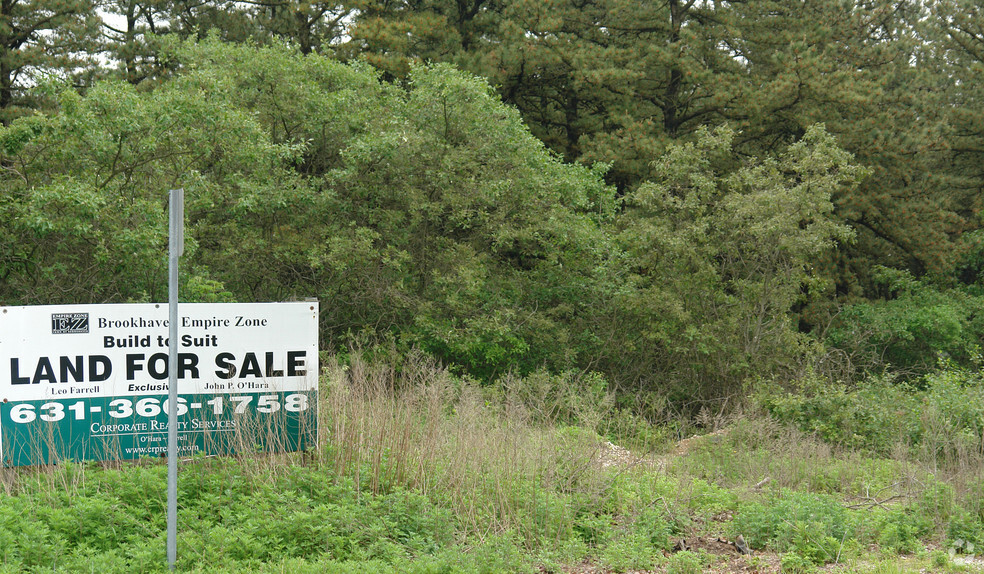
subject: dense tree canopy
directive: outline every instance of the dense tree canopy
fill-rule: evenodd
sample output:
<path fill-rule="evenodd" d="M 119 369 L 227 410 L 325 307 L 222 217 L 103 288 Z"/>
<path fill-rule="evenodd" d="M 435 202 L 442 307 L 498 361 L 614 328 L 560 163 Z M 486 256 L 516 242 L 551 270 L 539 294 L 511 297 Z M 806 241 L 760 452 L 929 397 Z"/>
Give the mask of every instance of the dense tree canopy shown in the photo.
<path fill-rule="evenodd" d="M 188 191 L 189 244 L 182 291 L 190 300 L 266 300 L 319 297 L 325 346 L 378 344 L 421 349 L 487 380 L 511 370 L 601 370 L 615 383 L 707 402 L 728 396 L 753 377 L 790 376 L 812 367 L 846 379 L 870 369 L 926 370 L 944 353 L 953 360 L 972 361 L 983 332 L 984 238 L 982 215 L 984 20 L 977 0 L 839 2 L 835 0 L 729 2 L 594 0 L 356 0 L 350 2 L 107 0 L 98 3 L 11 0 L 0 13 L 0 304 L 158 300 L 164 297 L 165 190 L 179 185 Z"/>
<path fill-rule="evenodd" d="M 833 219 L 833 195 L 854 189 L 865 171 L 819 126 L 810 127 L 804 137 L 775 158 L 753 163 L 741 161 L 733 154 L 733 131 L 701 132 L 696 143 L 674 146 L 655 166 L 656 176 L 629 196 L 620 236 L 629 264 L 631 289 L 618 304 L 631 328 L 624 346 L 642 351 L 621 357 L 643 364 L 621 364 L 617 370 L 646 380 L 646 373 L 658 373 L 663 380 L 674 381 L 681 396 L 704 398 L 722 397 L 739 390 L 732 386 L 757 373 L 799 370 L 809 352 L 809 341 L 796 331 L 788 312 L 802 296 L 804 288 L 816 287 L 820 278 L 812 262 L 840 241 L 851 239 L 851 229 Z"/>
<path fill-rule="evenodd" d="M 126 83 L 101 82 L 83 97 L 64 92 L 57 114 L 20 120 L 2 134 L 8 168 L 4 209 L 4 300 L 8 302 L 161 299 L 164 273 L 161 251 L 166 231 L 162 190 L 182 186 L 188 193 L 190 296 L 275 300 L 316 295 L 326 303 L 322 318 L 329 343 L 371 333 L 424 347 L 475 372 L 489 374 L 513 363 L 528 368 L 569 359 L 569 342 L 586 336 L 578 331 L 577 310 L 588 305 L 607 258 L 602 223 L 612 214 L 614 198 L 596 171 L 561 163 L 524 129 L 516 112 L 497 101 L 483 82 L 443 66 L 415 69 L 408 91 L 380 82 L 373 70 L 316 57 L 305 58 L 284 48 L 252 49 L 214 42 L 184 47 L 175 55 L 185 72 L 150 93 L 141 93 Z"/>
<path fill-rule="evenodd" d="M 569 161 L 610 163 L 607 179 L 626 194 L 653 176 L 652 161 L 675 140 L 691 140 L 699 127 L 730 125 L 740 132 L 735 144 L 739 153 L 759 157 L 777 154 L 819 121 L 873 173 L 852 193 L 835 196 L 835 216 L 855 230 L 855 239 L 823 263 L 842 296 L 865 297 L 875 290 L 871 268 L 882 263 L 921 274 L 952 274 L 968 249 L 962 234 L 980 226 L 980 194 L 962 184 L 951 160 L 951 149 L 968 158 L 967 146 L 959 144 L 958 118 L 947 115 L 948 102 L 966 87 L 979 85 L 941 62 L 967 62 L 975 31 L 966 31 L 976 13 L 969 5 L 941 2 L 935 8 L 959 16 L 928 19 L 925 4 L 891 0 L 847 3 L 832 0 L 728 2 L 669 1 L 661 3 L 609 0 L 530 2 L 523 0 L 456 2 L 435 0 L 428 2 L 367 2 L 354 20 L 350 50 L 399 78 L 413 60 L 445 60 L 491 79 L 505 101 L 518 107 L 534 134 Z M 942 33 L 962 48 L 961 57 L 936 45 Z M 817 306 L 809 320 L 822 322 L 825 313 Z M 948 32 L 936 27 L 951 21 Z"/>

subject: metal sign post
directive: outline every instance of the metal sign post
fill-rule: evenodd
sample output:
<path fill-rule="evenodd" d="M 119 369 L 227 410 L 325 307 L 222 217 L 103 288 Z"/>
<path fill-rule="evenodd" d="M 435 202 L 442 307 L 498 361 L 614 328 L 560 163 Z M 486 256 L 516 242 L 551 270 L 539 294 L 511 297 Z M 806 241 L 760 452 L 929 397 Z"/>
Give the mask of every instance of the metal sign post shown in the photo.
<path fill-rule="evenodd" d="M 170 571 L 175 569 L 176 554 L 177 506 L 177 406 L 178 401 L 177 384 L 178 362 L 178 259 L 183 254 L 184 238 L 183 230 L 184 210 L 184 189 L 170 190 L 169 248 L 169 352 L 168 371 L 169 375 L 168 396 L 168 440 L 167 449 L 168 471 L 167 534 L 167 554 Z"/>

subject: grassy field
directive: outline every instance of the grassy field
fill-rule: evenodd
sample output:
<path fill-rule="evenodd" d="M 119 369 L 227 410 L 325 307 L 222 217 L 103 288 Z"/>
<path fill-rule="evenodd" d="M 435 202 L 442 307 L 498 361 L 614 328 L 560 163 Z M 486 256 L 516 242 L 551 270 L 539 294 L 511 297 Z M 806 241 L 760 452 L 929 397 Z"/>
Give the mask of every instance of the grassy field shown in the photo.
<path fill-rule="evenodd" d="M 483 387 L 452 375 L 422 357 L 410 357 L 399 365 L 330 362 L 322 385 L 320 449 L 307 453 L 183 459 L 179 475 L 179 570 L 185 572 L 558 572 L 865 572 L 880 573 L 984 571 L 975 557 L 984 547 L 984 470 L 981 437 L 984 408 L 981 373 L 944 369 L 911 388 L 880 377 L 853 389 L 807 382 L 792 390 L 760 383 L 742 410 L 724 414 L 704 411 L 693 420 L 654 410 L 651 422 L 620 408 L 597 376 L 536 374 Z M 133 463 L 95 464 L 62 463 L 48 468 L 3 469 L 0 478 L 0 572 L 151 572 L 165 570 L 166 465 L 156 458 Z M 740 534 L 752 553 L 740 553 L 735 544 Z"/>

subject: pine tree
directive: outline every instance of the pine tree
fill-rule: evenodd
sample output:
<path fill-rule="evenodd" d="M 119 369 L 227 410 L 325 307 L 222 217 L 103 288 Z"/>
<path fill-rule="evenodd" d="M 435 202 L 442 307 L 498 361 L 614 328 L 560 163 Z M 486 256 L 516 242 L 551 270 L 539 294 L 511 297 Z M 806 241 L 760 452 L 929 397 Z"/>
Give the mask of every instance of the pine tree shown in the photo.
<path fill-rule="evenodd" d="M 800 138 L 810 126 L 819 122 L 872 173 L 858 188 L 834 194 L 835 217 L 854 228 L 856 239 L 818 262 L 843 297 L 876 295 L 872 269 L 879 264 L 908 270 L 916 274 L 946 275 L 953 272 L 960 237 L 968 222 L 960 213 L 966 199 L 952 188 L 945 169 L 946 139 L 946 75 L 930 52 L 931 47 L 920 27 L 927 14 L 919 3 L 890 0 L 874 0 L 847 4 L 834 0 L 763 0 L 733 5 L 732 33 L 726 44 L 742 67 L 743 76 L 732 76 L 731 84 L 744 92 L 724 117 L 741 132 L 736 147 L 748 156 L 765 157 Z M 807 317 L 807 324 L 825 320 L 822 316 Z"/>
<path fill-rule="evenodd" d="M 105 49 L 110 59 L 115 62 L 126 81 L 133 84 L 137 84 L 160 73 L 161 65 L 157 60 L 157 47 L 154 37 L 170 32 L 167 2 L 151 0 L 104 0 L 99 7 L 104 14 L 102 32 Z"/>
<path fill-rule="evenodd" d="M 427 0 L 401 2 L 367 0 L 360 8 L 352 33 L 352 49 L 367 53 L 372 62 L 394 76 L 404 75 L 410 60 L 445 60 L 490 79 L 506 102 L 518 107 L 525 121 L 542 141 L 569 161 L 612 163 L 608 178 L 626 190 L 650 176 L 650 163 L 670 140 L 691 134 L 700 125 L 720 123 L 741 93 L 732 86 L 732 78 L 741 69 L 729 53 L 720 49 L 729 28 L 730 7 L 687 0 L 672 0 L 667 4 L 620 0 Z"/>
<path fill-rule="evenodd" d="M 951 127 L 947 160 L 951 194 L 958 207 L 956 214 L 970 232 L 962 234 L 957 269 L 963 283 L 979 283 L 984 277 L 984 167 L 984 94 L 981 87 L 984 80 L 984 2 L 971 0 L 941 0 L 934 5 L 934 16 L 928 24 L 935 27 L 927 33 L 934 35 L 939 52 L 934 54 L 935 61 L 947 63 L 944 77 L 951 79 L 947 86 L 949 93 L 947 111 L 948 123 Z"/>
<path fill-rule="evenodd" d="M 69 77 L 92 61 L 95 35 L 99 27 L 92 0 L 1 0 L 0 5 L 0 121 L 6 126 L 13 118 L 38 105 L 32 98 L 29 88 L 51 77 Z"/>
<path fill-rule="evenodd" d="M 295 0 L 262 0 L 245 3 L 251 8 L 250 12 L 253 18 L 264 33 L 294 42 L 303 54 L 315 52 L 325 52 L 343 36 L 347 18 L 352 14 L 352 10 L 338 2 L 314 2 Z"/>

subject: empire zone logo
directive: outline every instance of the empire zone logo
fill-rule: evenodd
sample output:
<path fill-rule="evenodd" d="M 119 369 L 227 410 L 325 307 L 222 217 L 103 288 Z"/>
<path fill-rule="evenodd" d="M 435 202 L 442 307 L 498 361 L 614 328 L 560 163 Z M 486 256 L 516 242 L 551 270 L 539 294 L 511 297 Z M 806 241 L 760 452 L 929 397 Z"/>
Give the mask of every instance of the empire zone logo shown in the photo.
<path fill-rule="evenodd" d="M 52 327 L 52 334 L 85 333 L 89 333 L 89 313 L 54 313 L 51 315 Z"/>

